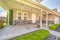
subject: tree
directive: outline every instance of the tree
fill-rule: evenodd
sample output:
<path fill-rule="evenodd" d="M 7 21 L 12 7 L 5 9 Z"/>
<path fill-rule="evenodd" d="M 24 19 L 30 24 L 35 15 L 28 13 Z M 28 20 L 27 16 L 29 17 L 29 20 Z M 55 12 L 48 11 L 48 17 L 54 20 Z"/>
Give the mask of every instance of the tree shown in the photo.
<path fill-rule="evenodd" d="M 13 9 L 10 9 L 9 12 L 9 25 L 12 25 L 13 23 Z"/>

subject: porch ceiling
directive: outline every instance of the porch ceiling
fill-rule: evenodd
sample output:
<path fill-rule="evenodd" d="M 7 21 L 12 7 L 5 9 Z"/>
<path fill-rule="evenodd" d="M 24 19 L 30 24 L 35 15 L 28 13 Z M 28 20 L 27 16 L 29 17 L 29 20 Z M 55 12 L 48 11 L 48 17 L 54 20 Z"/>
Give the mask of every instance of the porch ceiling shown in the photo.
<path fill-rule="evenodd" d="M 13 0 L 0 0 L 0 6 L 1 6 L 5 9 L 9 9 L 16 8 L 20 8 L 19 5 L 19 3 Z"/>
<path fill-rule="evenodd" d="M 0 0 L 0 6 L 2 6 L 4 8 L 9 10 L 10 9 L 15 8 L 20 9 L 20 3 L 14 0 Z M 54 12 L 53 14 L 56 15 L 60 16 L 60 14 L 58 14 Z M 39 5 L 39 7 L 41 6 L 44 7 L 42 5 Z M 46 9 L 48 9 L 47 6 Z"/>
<path fill-rule="evenodd" d="M 4 7 L 2 8 L 7 9 L 7 6 L 0 0 L 0 7 Z"/>

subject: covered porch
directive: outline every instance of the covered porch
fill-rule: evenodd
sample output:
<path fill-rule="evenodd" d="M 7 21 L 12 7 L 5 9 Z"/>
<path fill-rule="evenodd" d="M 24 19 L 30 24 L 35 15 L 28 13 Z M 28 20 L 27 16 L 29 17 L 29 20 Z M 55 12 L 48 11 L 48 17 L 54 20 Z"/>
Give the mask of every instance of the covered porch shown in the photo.
<path fill-rule="evenodd" d="M 34 2 L 29 2 L 29 4 L 27 0 L 27 2 L 22 2 L 24 1 L 20 2 L 22 1 L 19 2 L 14 1 L 10 1 L 6 2 L 7 4 L 6 5 L 8 6 L 6 7 L 10 9 L 13 8 L 13 21 L 12 19 L 13 25 L 20 25 L 29 24 L 40 25 L 40 27 L 45 27 L 43 26 L 47 27 L 51 24 L 58 23 L 59 21 L 59 14 L 56 13 L 51 11 L 50 9 L 44 7 L 43 5 L 37 4 Z M 12 6 L 9 5 L 13 4 L 12 5 Z M 58 19 L 57 21 L 55 20 Z M 10 2 L 10 3 L 9 4 L 9 2 Z"/>
<path fill-rule="evenodd" d="M 40 27 L 48 27 L 50 25 L 55 24 L 55 18 L 58 16 L 56 15 L 51 13 L 43 10 L 41 10 L 38 12 L 32 12 L 30 8 L 30 11 L 26 11 L 22 10 L 14 9 L 14 14 L 13 21 L 13 25 L 26 25 L 30 24 L 35 25 L 40 25 Z"/>

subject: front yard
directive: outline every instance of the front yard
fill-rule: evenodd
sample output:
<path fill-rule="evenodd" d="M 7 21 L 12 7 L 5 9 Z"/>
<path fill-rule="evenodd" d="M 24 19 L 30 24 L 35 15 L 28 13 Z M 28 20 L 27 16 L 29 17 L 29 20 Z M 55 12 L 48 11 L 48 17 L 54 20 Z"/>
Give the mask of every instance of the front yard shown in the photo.
<path fill-rule="evenodd" d="M 41 30 L 36 31 L 32 33 L 31 33 L 18 37 L 12 40 L 44 40 L 49 37 L 50 33 L 49 31 L 43 29 Z"/>
<path fill-rule="evenodd" d="M 48 30 L 41 29 L 43 30 L 39 30 L 28 34 L 23 35 L 19 37 L 14 38 L 13 40 L 48 40 L 52 39 L 55 40 L 56 36 L 53 35 L 52 37 L 50 33 Z M 60 24 L 54 24 L 49 27 L 51 31 L 52 30 L 55 30 L 59 28 L 60 28 Z"/>

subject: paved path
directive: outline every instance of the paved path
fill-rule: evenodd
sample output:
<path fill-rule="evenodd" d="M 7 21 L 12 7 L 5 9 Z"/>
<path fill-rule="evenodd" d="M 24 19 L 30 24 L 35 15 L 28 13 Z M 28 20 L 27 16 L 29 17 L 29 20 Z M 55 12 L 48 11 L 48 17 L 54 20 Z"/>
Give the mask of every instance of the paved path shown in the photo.
<path fill-rule="evenodd" d="M 60 32 L 55 31 L 47 29 L 45 30 L 47 30 L 51 33 L 49 34 L 55 35 L 55 36 L 60 38 Z"/>
<path fill-rule="evenodd" d="M 31 32 L 38 30 L 37 28 L 31 27 L 31 25 L 27 27 L 26 25 L 22 26 L 9 26 L 1 30 L 0 31 L 0 40 L 6 40 L 17 36 L 25 34 Z M 26 27 L 25 28 L 25 26 L 26 26 Z"/>
<path fill-rule="evenodd" d="M 51 30 L 48 29 L 50 28 L 43 28 L 41 29 L 45 29 L 49 31 L 50 33 L 51 34 L 56 36 L 60 38 L 60 32 L 55 31 Z"/>
<path fill-rule="evenodd" d="M 34 28 L 34 25 L 22 25 L 18 26 L 8 26 L 1 30 L 0 31 L 0 40 L 6 40 L 17 36 L 25 34 L 31 32 L 38 30 L 40 30 L 38 28 Z M 60 33 L 55 31 L 49 30 L 50 34 L 54 35 L 58 37 L 60 37 Z M 46 30 L 48 30 L 47 28 Z"/>
<path fill-rule="evenodd" d="M 49 30 L 50 34 L 54 35 L 60 38 L 60 32 Z"/>

